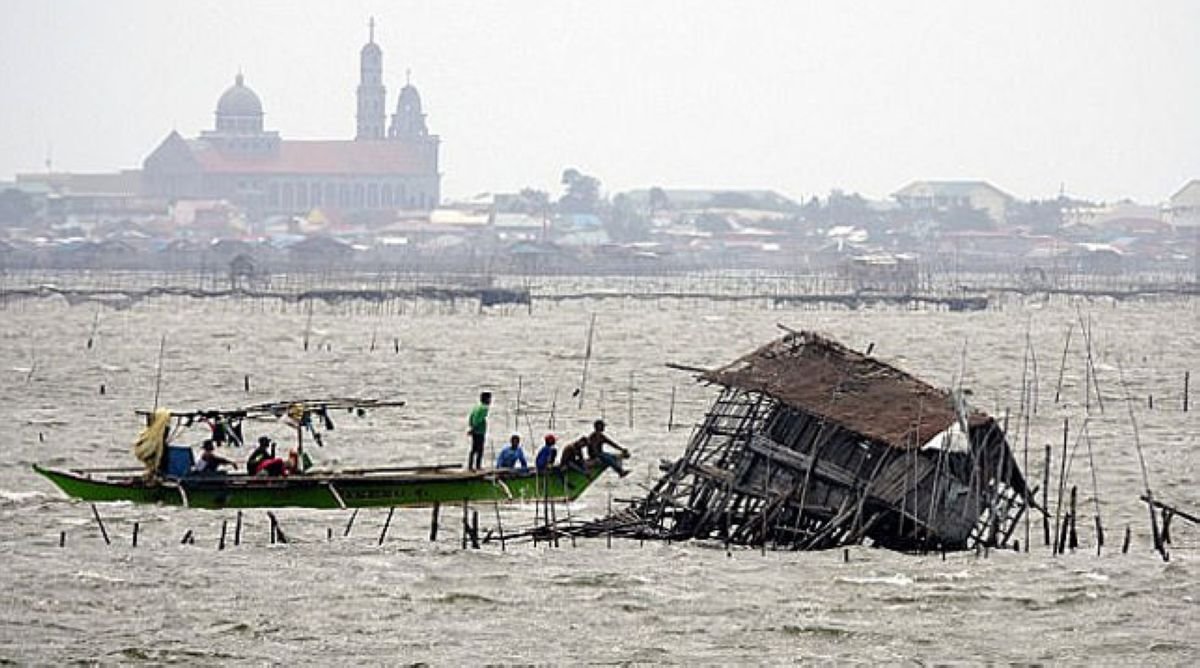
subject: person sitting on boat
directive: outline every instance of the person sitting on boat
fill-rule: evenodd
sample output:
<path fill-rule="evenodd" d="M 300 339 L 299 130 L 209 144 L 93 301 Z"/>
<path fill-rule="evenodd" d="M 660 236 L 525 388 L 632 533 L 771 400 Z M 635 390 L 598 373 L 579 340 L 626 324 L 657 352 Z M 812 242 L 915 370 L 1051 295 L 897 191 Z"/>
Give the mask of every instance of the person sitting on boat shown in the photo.
<path fill-rule="evenodd" d="M 285 474 L 285 462 L 274 454 L 273 444 L 270 438 L 264 435 L 259 438 L 258 445 L 247 460 L 247 472 L 251 475 L 267 475 L 280 476 Z"/>
<path fill-rule="evenodd" d="M 603 446 L 608 445 L 618 450 L 622 459 L 630 457 L 630 451 L 614 441 L 605 434 L 605 421 L 598 419 L 593 424 L 594 429 L 592 433 L 584 437 L 588 459 L 597 460 L 612 468 L 622 477 L 628 476 L 628 471 L 624 469 L 619 458 L 603 451 Z"/>
<path fill-rule="evenodd" d="M 235 462 L 216 454 L 214 450 L 214 442 L 210 439 L 203 441 L 201 455 L 193 466 L 192 473 L 196 475 L 214 475 L 220 473 L 224 473 L 219 470 L 221 466 L 236 466 Z"/>
<path fill-rule="evenodd" d="M 305 473 L 312 465 L 311 458 L 300 448 L 291 448 L 288 452 L 285 468 L 288 475 L 296 474 L 297 475 Z"/>
<path fill-rule="evenodd" d="M 496 465 L 496 469 L 514 469 L 518 463 L 522 472 L 526 472 L 528 469 L 527 463 L 520 442 L 521 438 L 519 433 L 515 432 L 511 435 L 509 446 L 501 450 L 497 458 Z"/>
<path fill-rule="evenodd" d="M 547 469 L 553 466 L 557 455 L 556 442 L 555 434 L 549 433 L 544 436 L 544 444 L 537 454 L 535 460 L 535 466 L 538 473 L 545 473 Z"/>
<path fill-rule="evenodd" d="M 586 468 L 583 455 L 587 442 L 586 437 L 581 437 L 563 448 L 560 463 L 561 467 L 565 469 L 570 468 L 581 472 L 585 472 Z"/>

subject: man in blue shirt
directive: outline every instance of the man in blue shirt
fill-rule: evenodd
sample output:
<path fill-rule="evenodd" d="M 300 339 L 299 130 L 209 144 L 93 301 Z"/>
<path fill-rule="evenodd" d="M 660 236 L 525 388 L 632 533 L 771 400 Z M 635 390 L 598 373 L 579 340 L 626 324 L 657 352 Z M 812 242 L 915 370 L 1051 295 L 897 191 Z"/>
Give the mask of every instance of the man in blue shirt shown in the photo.
<path fill-rule="evenodd" d="M 535 460 L 535 467 L 539 473 L 544 473 L 547 469 L 555 464 L 555 460 L 557 456 L 556 441 L 555 434 L 549 433 L 544 436 L 544 445 L 537 453 Z"/>
<path fill-rule="evenodd" d="M 501 450 L 497 458 L 496 465 L 496 469 L 510 469 L 515 468 L 518 463 L 522 472 L 526 472 L 528 469 L 527 463 L 520 444 L 521 437 L 519 433 L 514 432 L 510 438 L 510 442 L 509 446 Z"/>

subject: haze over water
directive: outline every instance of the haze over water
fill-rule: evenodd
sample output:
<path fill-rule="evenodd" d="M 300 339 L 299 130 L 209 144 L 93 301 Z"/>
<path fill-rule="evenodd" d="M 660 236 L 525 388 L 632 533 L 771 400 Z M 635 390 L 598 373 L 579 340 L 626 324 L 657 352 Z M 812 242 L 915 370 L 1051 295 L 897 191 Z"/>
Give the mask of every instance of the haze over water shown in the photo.
<path fill-rule="evenodd" d="M 348 139 L 354 135 L 357 58 L 372 15 L 384 55 L 389 114 L 408 71 L 421 92 L 432 130 L 443 138 L 444 194 L 453 199 L 530 187 L 557 193 L 562 170 L 572 166 L 599 177 L 609 193 L 638 188 L 774 189 L 800 201 L 836 188 L 881 200 L 914 179 L 985 179 L 1022 200 L 1069 196 L 1110 203 L 1126 197 L 1156 205 L 1200 173 L 1200 90 L 1193 84 L 1200 59 L 1200 4 L 1186 0 L 1123 2 L 829 2 L 681 3 L 604 2 L 408 3 L 302 1 L 287 3 L 114 1 L 108 2 L 9 0 L 0 11 L 0 81 L 6 82 L 0 117 L 0 182 L 22 171 L 110 171 L 138 166 L 173 128 L 187 138 L 212 125 L 214 102 L 240 70 L 263 99 L 267 126 L 288 138 Z"/>
<path fill-rule="evenodd" d="M 94 347 L 85 347 L 97 308 L 47 299 L 10 303 L 0 313 L 0 417 L 9 428 L 0 480 L 0 658 L 11 662 L 356 663 L 782 662 L 804 658 L 873 662 L 977 661 L 1188 665 L 1197 662 L 1198 528 L 1176 519 L 1171 563 L 1164 564 L 1152 550 L 1122 377 L 1124 373 L 1156 497 L 1196 509 L 1198 411 L 1181 412 L 1182 372 L 1195 367 L 1197 301 L 1089 301 L 1050 300 L 1005 300 L 995 309 L 972 313 L 870 309 L 861 311 L 768 309 L 757 303 L 587 301 L 507 310 L 408 302 L 403 314 L 355 304 L 314 308 L 310 351 L 301 349 L 307 316 L 303 307 L 230 300 L 155 299 L 118 311 L 101 309 Z M 694 424 L 716 393 L 662 364 L 719 365 L 781 334 L 776 324 L 821 331 L 860 351 L 874 342 L 874 354 L 939 386 L 957 384 L 961 368 L 974 405 L 1016 424 L 1027 326 L 1038 358 L 1038 413 L 1033 418 L 1029 477 L 1041 481 L 1042 445 L 1054 444 L 1056 476 L 1064 416 L 1076 435 L 1083 422 L 1083 355 L 1077 326 L 1064 377 L 1062 406 L 1052 404 L 1064 336 L 1081 314 L 1093 322 L 1093 351 L 1105 408 L 1088 416 L 1108 545 L 1102 558 L 1093 554 L 1091 470 L 1082 447 L 1072 463 L 1071 483 L 1079 486 L 1081 549 L 1055 559 L 1042 547 L 1036 522 L 1032 554 L 913 556 L 863 548 L 822 553 L 724 552 L 719 545 L 582 541 L 556 549 L 525 544 L 460 551 L 457 508 L 444 509 L 439 543 L 428 543 L 429 510 L 398 510 L 384 546 L 375 545 L 387 511 L 362 510 L 349 537 L 342 538 L 348 512 L 284 510 L 277 514 L 292 544 L 269 546 L 265 514 L 247 511 L 244 544 L 217 552 L 220 524 L 234 513 L 117 504 L 100 507 L 115 544 L 106 548 L 86 505 L 71 503 L 31 471 L 30 463 L 90 467 L 130 465 L 129 445 L 139 425 L 132 412 L 153 402 L 160 335 L 167 334 L 160 403 L 171 408 L 229 407 L 267 400 L 346 395 L 404 398 L 409 406 L 356 418 L 342 415 L 315 457 L 325 467 L 460 461 L 465 455 L 464 417 L 481 387 L 496 391 L 493 440 L 510 432 L 518 376 L 524 401 L 546 412 L 555 396 L 559 435 L 572 437 L 603 412 L 614 438 L 635 451 L 629 478 L 603 477 L 571 511 L 592 518 L 613 498 L 637 497 L 656 477 L 658 461 L 681 455 L 690 430 L 665 430 L 671 387 L 677 391 L 676 421 Z M 583 409 L 569 396 L 579 384 L 587 322 L 594 311 L 598 322 Z M 532 523 L 532 506 L 501 510 L 508 531 Z M 547 432 L 545 412 L 520 420 L 523 434 Z M 1118 554 L 1125 525 L 1135 532 L 1130 554 Z M 493 508 L 480 507 L 481 525 L 494 526 Z M 139 548 L 129 547 L 133 521 L 140 522 Z M 197 544 L 178 544 L 190 528 Z"/>

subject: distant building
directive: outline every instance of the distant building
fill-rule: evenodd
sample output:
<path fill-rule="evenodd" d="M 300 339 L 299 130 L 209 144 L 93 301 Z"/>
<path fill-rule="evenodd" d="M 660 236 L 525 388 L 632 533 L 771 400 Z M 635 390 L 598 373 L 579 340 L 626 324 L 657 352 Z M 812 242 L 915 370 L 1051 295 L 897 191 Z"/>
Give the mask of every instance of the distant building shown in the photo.
<path fill-rule="evenodd" d="M 1200 179 L 1192 179 L 1170 198 L 1167 214 L 1170 223 L 1177 227 L 1200 227 Z"/>
<path fill-rule="evenodd" d="M 790 211 L 798 208 L 798 203 L 772 190 L 672 189 L 652 189 L 633 190 L 623 193 L 639 208 L 665 208 L 673 210 L 720 209 L 749 209 L 775 211 Z"/>
<path fill-rule="evenodd" d="M 418 90 L 408 81 L 401 90 L 390 126 L 386 125 L 386 90 L 382 82 L 382 51 L 373 39 L 374 24 L 372 19 L 369 41 L 360 51 L 360 83 L 357 89 L 356 134 L 354 140 L 294 140 L 281 138 L 278 132 L 264 129 L 264 113 L 260 99 L 239 74 L 218 100 L 214 128 L 188 140 L 173 130 L 144 161 L 142 187 L 147 194 L 170 199 L 227 199 L 255 216 L 303 214 L 317 207 L 344 211 L 427 210 L 435 208 L 440 200 L 440 175 L 438 171 L 439 138 L 429 133 Z"/>
<path fill-rule="evenodd" d="M 37 193 L 41 200 L 40 215 L 53 220 L 88 219 L 97 219 L 161 213 L 162 203 L 143 197 L 140 191 L 140 173 L 137 169 L 110 173 L 75 173 L 57 172 L 17 174 L 16 186 L 24 192 Z"/>
<path fill-rule="evenodd" d="M 1079 225 L 1100 229 L 1116 227 L 1134 222 L 1162 223 L 1162 213 L 1157 206 L 1137 204 L 1127 199 L 1110 204 L 1081 204 L 1063 209 L 1063 227 L 1075 227 Z"/>
<path fill-rule="evenodd" d="M 984 211 L 993 222 L 1000 225 L 1006 224 L 1008 206 L 1015 200 L 1012 196 L 984 181 L 914 181 L 892 195 L 900 205 L 906 209 L 944 212 L 959 208 L 970 208 Z"/>

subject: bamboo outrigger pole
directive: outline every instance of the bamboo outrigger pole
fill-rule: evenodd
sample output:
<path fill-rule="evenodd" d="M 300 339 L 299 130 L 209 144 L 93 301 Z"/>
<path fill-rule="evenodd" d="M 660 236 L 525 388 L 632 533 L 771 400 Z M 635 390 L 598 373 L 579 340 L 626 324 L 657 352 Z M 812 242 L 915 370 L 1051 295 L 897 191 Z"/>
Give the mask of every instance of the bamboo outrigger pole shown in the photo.
<path fill-rule="evenodd" d="M 165 349 L 165 341 L 166 337 L 165 333 L 161 335 L 160 346 L 156 374 L 156 381 L 153 405 L 153 410 L 157 410 L 159 403 L 163 365 L 163 360 Z"/>
<path fill-rule="evenodd" d="M 594 329 L 596 318 L 596 314 L 592 312 L 587 335 L 587 341 L 580 386 L 578 390 L 579 398 L 579 409 L 583 409 L 588 372 L 592 353 L 592 349 Z"/>
<path fill-rule="evenodd" d="M 1126 405 L 1133 430 L 1134 442 L 1139 461 L 1140 468 L 1145 490 L 1142 499 L 1146 501 L 1151 524 L 1154 547 L 1160 554 L 1164 561 L 1169 561 L 1169 556 L 1162 542 L 1159 532 L 1153 496 L 1149 483 L 1147 469 L 1143 451 L 1141 447 L 1138 429 L 1123 371 L 1123 367 L 1118 356 L 1117 361 L 1121 384 L 1125 395 Z"/>

